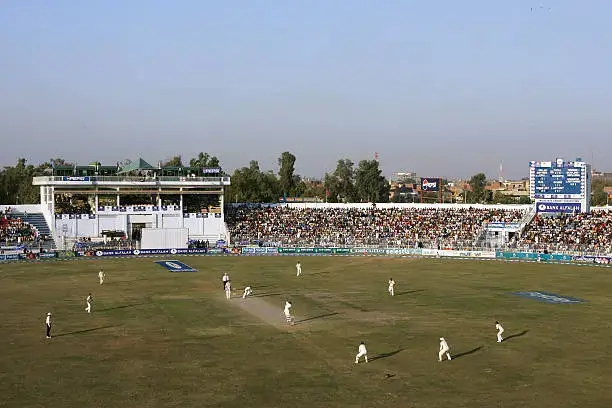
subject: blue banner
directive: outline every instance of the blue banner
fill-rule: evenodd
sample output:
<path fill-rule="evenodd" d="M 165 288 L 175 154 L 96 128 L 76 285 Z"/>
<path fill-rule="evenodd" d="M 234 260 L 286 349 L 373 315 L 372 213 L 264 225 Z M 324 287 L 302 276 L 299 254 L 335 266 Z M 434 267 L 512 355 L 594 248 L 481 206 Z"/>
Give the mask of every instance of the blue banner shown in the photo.
<path fill-rule="evenodd" d="M 565 203 L 543 202 L 538 202 L 536 205 L 536 211 L 539 213 L 572 213 L 581 211 L 581 203 Z"/>
<path fill-rule="evenodd" d="M 90 181 L 90 177 L 88 176 L 84 176 L 80 177 L 76 176 L 63 176 L 63 181 Z"/>
<path fill-rule="evenodd" d="M 421 181 L 421 187 L 422 191 L 438 192 L 440 189 L 440 179 L 438 178 L 422 178 Z"/>
<path fill-rule="evenodd" d="M 3 254 L 5 255 L 0 255 L 0 261 L 6 261 L 19 260 L 19 254 Z"/>
<path fill-rule="evenodd" d="M 514 260 L 551 261 L 573 261 L 573 255 L 559 254 L 541 254 L 530 252 L 496 252 L 496 258 L 503 259 Z"/>
<path fill-rule="evenodd" d="M 189 249 L 185 248 L 181 249 L 172 249 L 163 248 L 159 249 L 151 249 L 133 250 L 129 249 L 107 250 L 99 250 L 94 252 L 94 255 L 98 257 L 111 256 L 137 256 L 144 255 L 185 254 L 199 254 L 203 255 L 208 254 L 219 254 L 228 253 L 227 249 L 219 248 L 211 248 L 207 249 L 201 248 L 195 248 Z M 77 256 L 86 256 L 84 252 L 79 252 Z"/>

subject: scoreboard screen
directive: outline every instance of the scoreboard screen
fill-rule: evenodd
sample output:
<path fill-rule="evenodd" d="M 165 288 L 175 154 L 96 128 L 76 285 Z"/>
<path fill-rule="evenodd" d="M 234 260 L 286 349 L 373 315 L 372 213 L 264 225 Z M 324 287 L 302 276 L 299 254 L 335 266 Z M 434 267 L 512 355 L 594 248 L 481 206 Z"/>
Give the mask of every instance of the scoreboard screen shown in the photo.
<path fill-rule="evenodd" d="M 588 167 L 582 162 L 565 162 L 559 160 L 556 162 L 530 162 L 530 191 L 532 198 L 559 199 L 571 199 L 584 198 L 587 193 L 586 188 Z"/>

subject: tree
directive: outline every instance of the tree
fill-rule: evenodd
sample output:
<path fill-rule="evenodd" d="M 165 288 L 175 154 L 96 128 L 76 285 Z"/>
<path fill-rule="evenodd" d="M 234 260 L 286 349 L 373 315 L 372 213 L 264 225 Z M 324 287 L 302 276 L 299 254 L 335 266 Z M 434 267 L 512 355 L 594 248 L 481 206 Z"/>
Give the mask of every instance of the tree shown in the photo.
<path fill-rule="evenodd" d="M 279 197 L 279 185 L 278 180 L 272 171 L 263 173 L 260 169 L 257 161 L 252 160 L 249 166 L 234 170 L 231 186 L 228 189 L 226 195 L 230 202 L 250 203 L 273 202 L 277 202 Z"/>
<path fill-rule="evenodd" d="M 493 194 L 493 203 L 496 204 L 513 204 L 516 202 L 513 196 L 502 194 L 501 192 L 497 191 Z"/>
<path fill-rule="evenodd" d="M 591 205 L 594 206 L 606 206 L 608 202 L 608 193 L 606 193 L 603 189 L 593 192 L 591 196 Z"/>
<path fill-rule="evenodd" d="M 487 192 L 485 188 L 487 182 L 485 173 L 479 173 L 471 177 L 469 184 L 471 188 L 471 192 L 469 192 L 466 202 L 471 203 L 485 203 L 487 200 Z"/>
<path fill-rule="evenodd" d="M 279 172 L 279 184 L 282 194 L 286 195 L 290 195 L 295 194 L 296 181 L 294 178 L 294 173 L 295 169 L 294 165 L 296 160 L 295 156 L 289 152 L 283 152 L 278 160 L 278 163 L 280 167 Z"/>
<path fill-rule="evenodd" d="M 379 163 L 375 160 L 361 160 L 356 171 L 356 178 L 355 182 L 356 194 L 360 202 L 388 202 L 390 186 L 387 180 L 382 174 L 382 172 L 379 168 Z"/>
<path fill-rule="evenodd" d="M 27 160 L 24 158 L 19 158 L 16 166 L 6 166 L 0 173 L 0 202 L 4 203 L 27 204 L 40 203 L 40 189 L 32 184 L 32 177 L 39 176 L 45 175 L 47 170 L 51 167 L 50 163 L 44 163 L 36 168 L 32 165 L 27 165 Z"/>
<path fill-rule="evenodd" d="M 355 176 L 354 163 L 348 159 L 339 159 L 335 170 L 332 174 L 326 173 L 324 180 L 324 186 L 329 194 L 328 201 L 333 202 L 353 202 L 357 200 L 355 185 Z"/>
<path fill-rule="evenodd" d="M 210 167 L 208 168 L 220 167 L 219 160 L 216 156 L 212 156 L 208 153 L 200 152 L 197 157 L 190 159 L 189 163 L 190 167 L 199 167 L 203 168 Z"/>
<path fill-rule="evenodd" d="M 519 199 L 519 204 L 531 204 L 533 202 L 529 196 L 521 196 Z"/>
<path fill-rule="evenodd" d="M 65 161 L 64 159 L 60 158 L 50 159 L 50 163 L 53 167 L 64 166 L 74 166 L 74 163 Z"/>
<path fill-rule="evenodd" d="M 169 160 L 162 164 L 162 167 L 184 167 L 182 161 L 182 159 L 180 155 L 172 157 L 170 160 Z"/>

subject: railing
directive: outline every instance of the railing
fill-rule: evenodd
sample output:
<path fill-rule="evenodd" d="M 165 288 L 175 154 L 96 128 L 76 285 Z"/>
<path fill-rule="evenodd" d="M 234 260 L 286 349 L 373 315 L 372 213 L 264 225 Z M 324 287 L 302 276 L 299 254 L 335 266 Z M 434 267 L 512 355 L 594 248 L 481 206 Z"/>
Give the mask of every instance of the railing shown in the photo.
<path fill-rule="evenodd" d="M 144 176 L 39 176 L 33 178 L 34 184 L 44 184 L 54 182 L 78 182 L 95 184 L 101 182 L 106 182 L 110 183 L 115 182 L 153 183 L 170 182 L 189 182 L 200 183 L 204 182 L 209 183 L 215 183 L 229 185 L 230 181 L 230 177 L 194 177 L 172 176 L 146 177 Z"/>

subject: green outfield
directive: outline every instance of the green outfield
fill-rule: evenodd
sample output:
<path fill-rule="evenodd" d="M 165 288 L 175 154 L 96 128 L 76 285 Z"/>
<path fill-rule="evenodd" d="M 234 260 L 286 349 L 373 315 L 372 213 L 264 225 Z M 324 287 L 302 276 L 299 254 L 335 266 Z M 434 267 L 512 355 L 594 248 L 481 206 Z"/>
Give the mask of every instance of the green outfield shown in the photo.
<path fill-rule="evenodd" d="M 611 269 L 562 265 L 364 257 L 302 257 L 303 275 L 295 277 L 295 257 L 170 257 L 200 270 L 192 273 L 171 273 L 153 262 L 159 259 L 102 259 L 0 265 L 0 407 L 238 407 L 242 408 L 305 407 L 487 407 L 612 407 L 612 365 L 610 332 L 612 276 Z M 509 294 L 518 291 L 541 291 L 587 300 L 579 304 L 551 304 Z M 438 363 L 437 358 L 440 336 L 447 338 L 454 360 Z M 230 273 L 236 299 L 226 300 L 220 283 L 223 272 Z M 296 326 L 283 325 L 284 299 L 292 299 Z M 370 362 L 356 365 L 354 359 L 360 341 L 366 341 Z M 44 317 L 49 310 L 54 315 L 53 339 L 45 339 Z M 495 319 L 503 323 L 507 340 L 496 344 Z M 85 313 L 85 298 L 90 291 L 94 299 L 92 314 Z M 245 285 L 252 286 L 255 296 L 245 301 L 240 298 Z M 388 278 L 396 280 L 395 298 L 387 293 Z M 106 271 L 106 282 L 100 287 L 97 276 L 100 266 Z"/>

